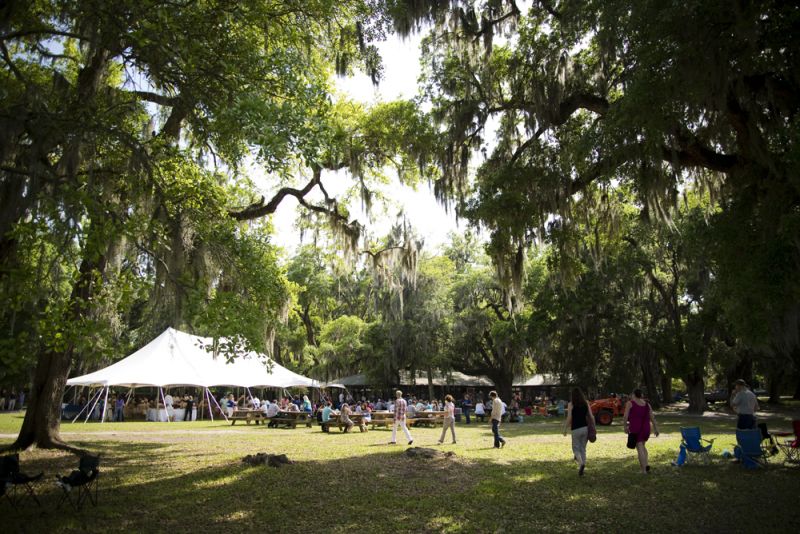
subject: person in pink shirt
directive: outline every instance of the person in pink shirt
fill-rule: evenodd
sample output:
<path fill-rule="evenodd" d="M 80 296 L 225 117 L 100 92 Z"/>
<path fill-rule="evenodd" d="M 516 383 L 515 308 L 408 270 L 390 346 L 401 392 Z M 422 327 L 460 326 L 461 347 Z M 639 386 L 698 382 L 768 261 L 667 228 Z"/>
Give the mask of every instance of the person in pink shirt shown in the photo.
<path fill-rule="evenodd" d="M 648 461 L 648 452 L 645 445 L 650 436 L 651 424 L 656 437 L 659 435 L 657 424 L 651 406 L 643 397 L 641 389 L 635 389 L 631 398 L 626 404 L 624 416 L 624 431 L 628 436 L 627 447 L 631 449 L 636 449 L 641 470 L 645 474 L 650 472 L 650 467 Z"/>

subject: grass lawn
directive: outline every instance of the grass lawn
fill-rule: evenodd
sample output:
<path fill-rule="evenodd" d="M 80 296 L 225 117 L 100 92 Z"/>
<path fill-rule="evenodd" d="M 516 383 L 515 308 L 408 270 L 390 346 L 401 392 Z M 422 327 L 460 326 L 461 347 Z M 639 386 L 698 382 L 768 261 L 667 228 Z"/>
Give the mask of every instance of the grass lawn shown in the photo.
<path fill-rule="evenodd" d="M 67 507 L 54 509 L 61 492 L 54 482 L 55 474 L 66 474 L 78 463 L 74 455 L 36 449 L 20 454 L 23 472 L 45 471 L 45 478 L 36 487 L 44 507 L 29 503 L 14 512 L 6 501 L 0 502 L 0 532 L 108 531 L 151 532 L 598 532 L 797 532 L 800 528 L 800 467 L 783 467 L 778 460 L 766 470 L 752 472 L 721 458 L 721 450 L 734 448 L 733 417 L 719 414 L 699 419 L 680 414 L 660 414 L 662 435 L 649 441 L 653 472 L 648 476 L 639 474 L 634 451 L 628 451 L 619 423 L 600 429 L 597 443 L 590 444 L 586 476 L 580 479 L 571 456 L 570 439 L 561 435 L 559 422 L 540 419 L 502 426 L 509 445 L 503 450 L 493 450 L 489 425 L 457 425 L 459 444 L 439 447 L 456 453 L 455 458 L 436 460 L 411 459 L 404 456 L 405 445 L 388 446 L 389 430 L 323 434 L 319 428 L 275 429 L 220 422 L 63 424 L 62 435 L 70 442 L 102 454 L 99 506 L 77 512 Z M 679 426 L 700 424 L 706 437 L 715 438 L 715 461 L 709 466 L 670 467 L 680 442 Z M 258 452 L 285 453 L 297 463 L 279 468 L 244 466 L 242 456 Z M 0 414 L 0 444 L 10 444 L 22 422 L 21 414 Z M 440 429 L 414 429 L 415 446 L 435 446 Z M 767 421 L 771 428 L 789 428 L 793 412 L 774 412 Z"/>

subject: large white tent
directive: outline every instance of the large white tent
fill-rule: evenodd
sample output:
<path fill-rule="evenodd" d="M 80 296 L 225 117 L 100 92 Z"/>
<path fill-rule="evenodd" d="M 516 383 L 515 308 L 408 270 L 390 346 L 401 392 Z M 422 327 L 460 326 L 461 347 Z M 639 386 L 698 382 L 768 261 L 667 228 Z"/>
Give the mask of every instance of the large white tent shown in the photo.
<path fill-rule="evenodd" d="M 237 356 L 229 362 L 224 356 L 216 356 L 207 349 L 213 345 L 213 339 L 193 335 L 169 328 L 152 341 L 126 358 L 103 369 L 67 380 L 67 386 L 92 386 L 101 388 L 93 399 L 96 405 L 104 389 L 107 400 L 109 386 L 120 386 L 132 388 L 142 386 L 158 387 L 163 401 L 163 386 L 197 386 L 203 388 L 209 402 L 216 402 L 207 389 L 213 386 L 263 387 L 286 388 L 299 386 L 306 387 L 320 387 L 317 381 L 293 372 L 271 360 L 267 356 L 252 352 Z"/>
<path fill-rule="evenodd" d="M 196 336 L 169 328 L 154 340 L 124 359 L 105 368 L 85 375 L 69 379 L 66 385 L 73 386 L 122 386 L 126 387 L 149 386 L 161 387 L 182 385 L 203 387 L 222 386 L 289 388 L 297 386 L 318 387 L 317 381 L 293 372 L 262 355 L 252 352 L 238 356 L 229 363 L 223 356 L 216 356 L 206 349 L 213 344 L 213 339 Z"/>

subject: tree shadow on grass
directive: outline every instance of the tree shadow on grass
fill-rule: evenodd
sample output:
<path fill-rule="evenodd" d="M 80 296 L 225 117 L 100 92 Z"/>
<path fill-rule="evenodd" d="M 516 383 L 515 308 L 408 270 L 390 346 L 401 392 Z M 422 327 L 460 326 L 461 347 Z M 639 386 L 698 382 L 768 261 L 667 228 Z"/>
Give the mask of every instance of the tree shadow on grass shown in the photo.
<path fill-rule="evenodd" d="M 504 450 L 489 458 L 463 459 L 456 449 L 456 457 L 428 460 L 406 458 L 403 446 L 356 456 L 299 462 L 279 468 L 246 466 L 237 451 L 212 452 L 192 463 L 192 450 L 181 451 L 169 444 L 100 441 L 87 444 L 103 456 L 98 508 L 87 507 L 79 513 L 69 509 L 53 510 L 61 494 L 50 476 L 75 468 L 75 457 L 56 452 L 23 464 L 24 471 L 46 470 L 45 482 L 37 485 L 46 513 L 29 505 L 17 511 L 2 510 L 4 531 L 87 531 L 180 532 L 199 531 L 341 532 L 542 531 L 743 531 L 770 528 L 780 531 L 797 531 L 796 496 L 800 487 L 797 468 L 772 468 L 764 472 L 750 472 L 729 463 L 676 469 L 665 466 L 668 454 L 654 455 L 652 475 L 639 475 L 633 457 L 589 460 L 585 477 L 578 478 L 574 462 L 561 458 L 520 458 Z"/>

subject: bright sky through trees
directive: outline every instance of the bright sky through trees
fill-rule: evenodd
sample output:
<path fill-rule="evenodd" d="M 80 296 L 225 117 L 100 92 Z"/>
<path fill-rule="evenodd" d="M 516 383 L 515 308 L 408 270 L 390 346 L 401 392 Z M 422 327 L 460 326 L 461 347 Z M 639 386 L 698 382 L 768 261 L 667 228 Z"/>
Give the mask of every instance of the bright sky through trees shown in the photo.
<path fill-rule="evenodd" d="M 354 216 L 367 225 L 367 231 L 374 236 L 384 235 L 396 220 L 397 213 L 403 211 L 420 236 L 424 237 L 426 250 L 433 250 L 446 241 L 448 233 L 465 227 L 463 220 L 458 226 L 453 212 L 448 213 L 435 199 L 427 184 L 420 184 L 416 191 L 395 181 L 381 192 L 389 200 L 384 214 L 377 204 L 373 209 L 374 222 L 369 222 L 367 216 L 357 205 L 351 206 Z M 406 39 L 393 35 L 378 46 L 384 62 L 384 77 L 378 87 L 373 86 L 368 75 L 360 72 L 349 78 L 335 78 L 336 88 L 350 99 L 368 104 L 382 101 L 387 102 L 398 99 L 410 99 L 416 95 L 420 68 L 419 64 L 421 35 L 413 35 Z M 291 254 L 300 242 L 300 234 L 294 227 L 298 205 L 294 198 L 286 198 L 275 214 L 274 221 L 276 230 L 274 242 Z M 339 177 L 328 173 L 322 179 L 331 195 L 338 196 L 353 183 L 343 174 Z"/>

